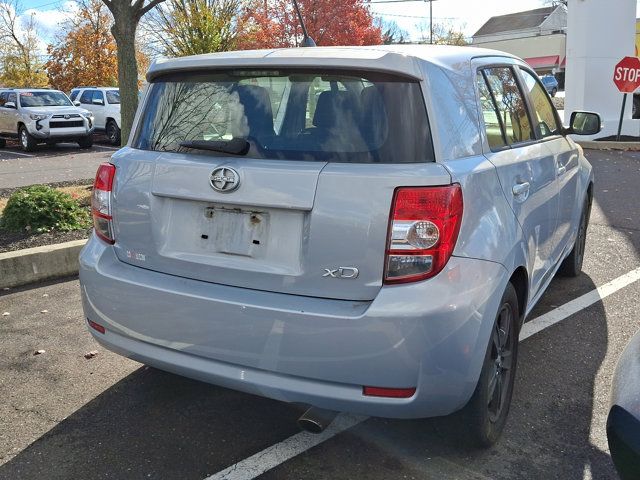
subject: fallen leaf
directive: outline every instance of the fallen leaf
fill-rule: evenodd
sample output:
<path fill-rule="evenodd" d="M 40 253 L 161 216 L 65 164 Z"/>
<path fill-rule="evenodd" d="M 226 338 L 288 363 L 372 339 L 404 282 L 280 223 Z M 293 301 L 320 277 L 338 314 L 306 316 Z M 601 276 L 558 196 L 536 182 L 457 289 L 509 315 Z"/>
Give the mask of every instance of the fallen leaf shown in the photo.
<path fill-rule="evenodd" d="M 43 310 L 39 313 L 44 313 L 42 314 L 48 313 L 48 310 L 44 309 L 46 310 Z"/>
<path fill-rule="evenodd" d="M 84 356 L 86 359 L 90 359 L 93 358 L 98 355 L 99 352 L 97 351 L 91 351 L 89 352 L 84 354 Z"/>
<path fill-rule="evenodd" d="M 46 351 L 42 349 L 41 350 L 37 350 L 32 354 L 35 355 L 40 355 L 46 353 Z"/>
<path fill-rule="evenodd" d="M 4 312 L 3 311 L 2 316 L 9 316 L 10 314 L 10 312 Z"/>
<path fill-rule="evenodd" d="M 44 298 L 49 297 L 49 294 L 46 293 L 41 296 Z"/>

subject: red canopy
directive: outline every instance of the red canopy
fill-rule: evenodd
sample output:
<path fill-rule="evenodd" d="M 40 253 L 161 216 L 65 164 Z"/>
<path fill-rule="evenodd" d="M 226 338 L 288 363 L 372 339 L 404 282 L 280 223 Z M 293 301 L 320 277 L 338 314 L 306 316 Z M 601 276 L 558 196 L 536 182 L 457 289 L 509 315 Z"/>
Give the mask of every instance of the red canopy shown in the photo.
<path fill-rule="evenodd" d="M 526 63 L 528 63 L 533 69 L 540 68 L 557 67 L 559 64 L 560 58 L 557 54 L 553 56 L 549 56 L 526 58 L 524 59 Z"/>

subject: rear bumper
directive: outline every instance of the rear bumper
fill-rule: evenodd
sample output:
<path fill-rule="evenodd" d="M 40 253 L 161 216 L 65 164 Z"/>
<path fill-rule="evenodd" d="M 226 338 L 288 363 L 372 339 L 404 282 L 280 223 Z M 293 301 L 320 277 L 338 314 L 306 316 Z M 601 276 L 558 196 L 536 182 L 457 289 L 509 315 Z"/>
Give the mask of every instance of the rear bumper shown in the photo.
<path fill-rule="evenodd" d="M 465 405 L 475 389 L 497 307 L 508 280 L 507 271 L 499 264 L 466 258 L 452 258 L 444 271 L 432 279 L 414 284 L 383 287 L 371 302 L 334 300 L 258 291 L 186 279 L 147 270 L 120 262 L 111 248 L 93 236 L 80 255 L 80 276 L 84 311 L 87 318 L 104 326 L 107 333 L 90 332 L 103 346 L 130 358 L 175 373 L 237 390 L 290 402 L 300 402 L 334 410 L 397 418 L 414 418 L 450 414 Z M 362 396 L 363 385 L 396 388 L 417 388 L 416 394 L 407 400 Z"/>

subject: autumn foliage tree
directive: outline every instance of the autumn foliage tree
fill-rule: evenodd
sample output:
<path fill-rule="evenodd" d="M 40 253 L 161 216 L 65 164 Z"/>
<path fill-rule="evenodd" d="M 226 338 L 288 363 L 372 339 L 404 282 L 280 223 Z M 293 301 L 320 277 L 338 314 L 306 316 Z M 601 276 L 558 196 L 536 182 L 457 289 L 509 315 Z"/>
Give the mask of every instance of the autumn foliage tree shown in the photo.
<path fill-rule="evenodd" d="M 0 85 L 16 87 L 39 87 L 47 85 L 47 77 L 44 72 L 42 63 L 39 58 L 39 41 L 34 14 L 26 15 L 19 0 L 0 0 Z"/>
<path fill-rule="evenodd" d="M 80 9 L 77 15 L 63 26 L 63 32 L 58 38 L 56 43 L 48 46 L 47 50 L 50 58 L 46 65 L 50 82 L 53 87 L 67 92 L 76 86 L 84 85 L 117 86 L 117 50 L 115 41 L 110 31 L 112 20 L 110 13 L 101 1 L 95 0 L 90 0 L 79 5 Z"/>
<path fill-rule="evenodd" d="M 297 0 L 307 29 L 318 46 L 353 45 L 377 45 L 383 42 L 381 27 L 374 20 L 365 0 Z M 291 0 L 253 0 L 248 3 L 238 21 L 242 32 L 237 45 L 242 49 L 261 48 L 279 48 L 299 46 L 302 39 L 302 31 Z"/>
<path fill-rule="evenodd" d="M 240 10 L 241 0 L 168 0 L 152 10 L 143 21 L 144 37 L 151 49 L 156 53 L 167 56 L 175 57 L 233 50 L 235 46 L 237 34 L 237 16 Z"/>

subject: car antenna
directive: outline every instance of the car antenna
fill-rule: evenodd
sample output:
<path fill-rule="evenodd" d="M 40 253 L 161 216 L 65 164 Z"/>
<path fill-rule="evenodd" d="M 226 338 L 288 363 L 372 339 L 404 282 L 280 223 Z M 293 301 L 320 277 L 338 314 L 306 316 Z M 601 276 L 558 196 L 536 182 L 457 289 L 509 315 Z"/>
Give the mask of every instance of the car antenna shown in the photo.
<path fill-rule="evenodd" d="M 300 46 L 303 47 L 315 47 L 316 45 L 315 41 L 309 36 L 302 16 L 298 5 L 297 0 L 293 0 L 294 6 L 296 10 L 303 33 L 303 38 L 302 42 Z"/>

